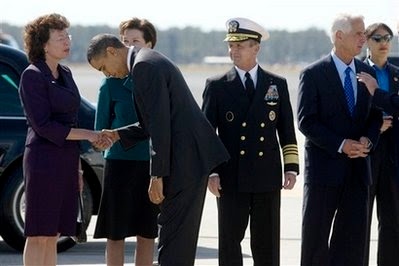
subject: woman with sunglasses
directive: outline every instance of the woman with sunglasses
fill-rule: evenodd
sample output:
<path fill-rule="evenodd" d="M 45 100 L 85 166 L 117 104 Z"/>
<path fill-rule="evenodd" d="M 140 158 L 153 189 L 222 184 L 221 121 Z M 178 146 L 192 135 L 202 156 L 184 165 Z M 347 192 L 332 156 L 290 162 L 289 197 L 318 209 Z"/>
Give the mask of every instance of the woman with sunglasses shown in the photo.
<path fill-rule="evenodd" d="M 378 247 L 377 262 L 379 266 L 394 265 L 398 265 L 399 257 L 399 184 L 395 177 L 399 172 L 398 164 L 399 150 L 395 148 L 399 143 L 399 123 L 397 114 L 390 112 L 389 109 L 384 109 L 383 123 L 380 129 L 381 135 L 375 151 L 371 156 L 373 183 L 370 188 L 370 197 L 368 229 L 368 233 L 367 238 L 370 239 L 370 230 L 374 200 L 376 199 L 377 208 L 378 228 Z M 399 68 L 391 64 L 387 61 L 391 48 L 391 42 L 393 35 L 392 31 L 385 23 L 374 23 L 366 29 L 365 34 L 367 38 L 368 56 L 364 61 L 375 69 L 379 89 L 383 90 L 388 93 L 393 93 L 397 94 L 399 89 Z M 365 264 L 367 266 L 369 259 L 369 241 L 367 241 Z"/>

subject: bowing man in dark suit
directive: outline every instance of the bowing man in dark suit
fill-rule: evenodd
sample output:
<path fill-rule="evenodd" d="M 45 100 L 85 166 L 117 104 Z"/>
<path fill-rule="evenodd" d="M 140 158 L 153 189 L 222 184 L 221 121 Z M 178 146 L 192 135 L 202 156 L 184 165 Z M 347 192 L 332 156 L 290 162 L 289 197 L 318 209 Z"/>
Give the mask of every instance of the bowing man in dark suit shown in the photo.
<path fill-rule="evenodd" d="M 368 154 L 372 146 L 377 142 L 382 119 L 382 113 L 372 107 L 372 98 L 364 85 L 356 80 L 356 73 L 363 71 L 374 75 L 373 69 L 354 57 L 359 54 L 366 40 L 364 23 L 362 16 L 340 15 L 334 20 L 331 30 L 331 39 L 333 43 L 333 49 L 331 53 L 303 70 L 300 79 L 298 102 L 298 117 L 299 129 L 305 136 L 305 159 L 301 264 L 303 266 L 363 266 L 368 216 L 368 189 L 371 182 L 370 162 Z"/>
<path fill-rule="evenodd" d="M 260 49 L 260 41 L 268 38 L 269 34 L 257 23 L 245 18 L 235 18 L 227 21 L 228 33 L 225 40 L 228 44 L 230 56 L 234 64 L 233 68 L 225 74 L 208 79 L 204 93 L 203 110 L 232 157 L 228 163 L 215 170 L 208 182 L 208 189 L 217 196 L 219 223 L 219 265 L 233 266 L 242 265 L 241 243 L 250 217 L 251 245 L 254 265 L 279 265 L 280 227 L 280 189 L 293 189 L 299 169 L 297 145 L 293 121 L 293 116 L 287 86 L 285 79 L 262 69 L 257 62 L 257 55 Z M 283 152 L 284 168 L 281 167 L 280 146 Z M 282 170 L 284 170 L 284 186 L 282 182 Z"/>
<path fill-rule="evenodd" d="M 92 66 L 106 75 L 121 78 L 131 73 L 134 89 L 134 100 L 139 120 L 140 126 L 132 125 L 109 132 L 113 139 L 120 139 L 121 144 L 126 148 L 131 147 L 144 137 L 149 136 L 151 145 L 151 159 L 150 170 L 151 180 L 149 190 L 150 200 L 157 204 L 161 204 L 161 211 L 158 221 L 160 226 L 159 261 L 162 266 L 193 265 L 207 182 L 209 174 L 216 167 L 229 159 L 228 153 L 203 114 L 194 99 L 180 71 L 174 63 L 161 54 L 153 50 L 145 48 L 140 49 L 124 46 L 117 37 L 109 34 L 102 34 L 93 38 L 88 49 L 88 60 Z"/>
<path fill-rule="evenodd" d="M 381 134 L 375 151 L 371 156 L 371 162 L 373 177 L 373 183 L 370 189 L 370 198 L 368 234 L 365 262 L 364 266 L 368 266 L 369 254 L 369 247 L 370 231 L 374 199 L 376 199 L 378 224 L 378 241 L 377 262 L 379 266 L 397 265 L 399 259 L 399 183 L 397 178 L 399 175 L 398 155 L 399 137 L 399 123 L 397 114 L 393 113 L 388 110 L 384 111 L 384 123 L 380 130 Z M 393 94 L 397 95 L 399 90 L 399 68 L 387 62 L 389 53 L 391 49 L 391 41 L 393 37 L 393 32 L 385 23 L 375 23 L 367 27 L 366 31 L 367 43 L 369 55 L 365 62 L 375 69 L 379 87 L 385 93 Z"/>

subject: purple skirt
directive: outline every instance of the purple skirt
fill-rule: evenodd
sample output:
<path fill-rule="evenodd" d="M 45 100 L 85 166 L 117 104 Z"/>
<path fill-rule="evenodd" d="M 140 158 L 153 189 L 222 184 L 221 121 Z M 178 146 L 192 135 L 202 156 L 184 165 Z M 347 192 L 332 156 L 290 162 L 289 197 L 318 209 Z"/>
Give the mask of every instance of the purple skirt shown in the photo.
<path fill-rule="evenodd" d="M 58 234 L 71 236 L 75 235 L 77 214 L 78 178 L 79 147 L 77 141 L 66 141 L 62 147 L 49 143 L 34 145 L 28 145 L 25 150 L 23 164 L 25 183 L 26 217 L 25 215 L 25 236 L 55 236 Z"/>

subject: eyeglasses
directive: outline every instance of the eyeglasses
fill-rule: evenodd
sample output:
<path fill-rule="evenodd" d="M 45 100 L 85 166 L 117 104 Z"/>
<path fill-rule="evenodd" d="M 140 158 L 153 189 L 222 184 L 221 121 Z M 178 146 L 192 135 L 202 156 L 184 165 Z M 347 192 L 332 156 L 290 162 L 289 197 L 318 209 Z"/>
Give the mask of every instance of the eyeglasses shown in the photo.
<path fill-rule="evenodd" d="M 387 43 L 388 43 L 392 40 L 393 36 L 389 34 L 383 36 L 378 34 L 374 35 L 373 34 L 370 38 L 376 42 L 379 43 L 383 41 Z"/>
<path fill-rule="evenodd" d="M 54 40 L 54 41 L 59 42 L 71 41 L 72 39 L 72 35 L 65 35 L 67 36 L 60 37 Z"/>

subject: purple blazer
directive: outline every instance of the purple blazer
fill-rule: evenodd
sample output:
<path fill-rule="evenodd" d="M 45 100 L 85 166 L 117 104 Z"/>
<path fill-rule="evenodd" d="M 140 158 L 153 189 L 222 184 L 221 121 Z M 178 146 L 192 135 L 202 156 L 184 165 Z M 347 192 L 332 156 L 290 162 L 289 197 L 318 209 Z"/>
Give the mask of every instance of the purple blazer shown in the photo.
<path fill-rule="evenodd" d="M 53 235 L 58 232 L 68 235 L 73 235 L 75 230 L 77 201 L 78 179 L 79 146 L 78 141 L 65 140 L 71 129 L 77 125 L 77 117 L 80 104 L 80 95 L 69 68 L 59 65 L 58 69 L 60 76 L 59 80 L 54 79 L 48 66 L 44 61 L 40 61 L 27 67 L 22 75 L 20 85 L 20 96 L 27 120 L 28 128 L 23 164 L 23 168 L 25 180 L 26 202 L 26 221 L 25 232 L 26 236 L 41 235 Z"/>

